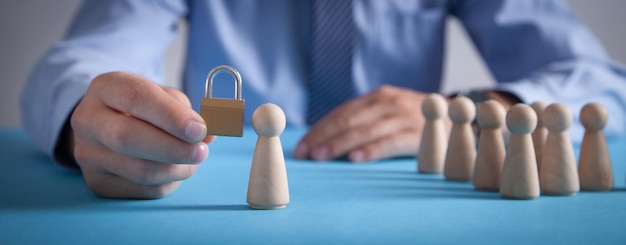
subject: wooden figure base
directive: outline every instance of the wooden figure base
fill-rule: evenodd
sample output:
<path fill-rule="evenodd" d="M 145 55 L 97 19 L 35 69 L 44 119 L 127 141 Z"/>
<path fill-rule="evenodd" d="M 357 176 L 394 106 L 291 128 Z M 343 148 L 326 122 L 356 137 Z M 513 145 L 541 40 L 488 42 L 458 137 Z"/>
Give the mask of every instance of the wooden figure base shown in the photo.
<path fill-rule="evenodd" d="M 502 193 L 502 197 L 505 199 L 516 200 L 532 200 L 538 197 L 536 196 L 511 196 L 503 194 Z"/>
<path fill-rule="evenodd" d="M 553 196 L 574 196 L 577 192 L 577 191 L 559 192 L 548 192 L 544 191 L 543 190 L 542 195 Z"/>
<path fill-rule="evenodd" d="M 608 192 L 613 190 L 613 188 L 612 187 L 606 188 L 608 187 L 595 187 L 597 188 L 585 187 L 581 186 L 581 191 L 592 192 Z"/>
<path fill-rule="evenodd" d="M 253 204 L 249 203 L 249 207 L 253 209 L 262 210 L 273 210 L 286 208 L 286 204 Z"/>

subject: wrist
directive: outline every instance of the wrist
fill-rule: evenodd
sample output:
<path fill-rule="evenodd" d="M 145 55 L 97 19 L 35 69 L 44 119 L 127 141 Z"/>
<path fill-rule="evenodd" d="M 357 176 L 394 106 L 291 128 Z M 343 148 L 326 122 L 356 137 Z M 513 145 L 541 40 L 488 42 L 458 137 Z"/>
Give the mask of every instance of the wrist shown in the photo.
<path fill-rule="evenodd" d="M 467 97 L 472 100 L 475 104 L 477 108 L 482 103 L 488 100 L 492 99 L 498 101 L 504 108 L 507 112 L 509 108 L 515 104 L 524 102 L 513 94 L 508 92 L 492 90 L 469 90 L 471 91 L 466 91 L 453 94 L 451 97 L 463 96 Z"/>
<path fill-rule="evenodd" d="M 64 124 L 62 127 L 57 139 L 57 142 L 54 148 L 53 155 L 54 160 L 60 165 L 72 169 L 80 169 L 80 168 L 75 159 L 73 151 L 74 147 L 73 130 L 71 126 L 71 118 L 73 113 L 73 109 L 66 119 Z"/>
<path fill-rule="evenodd" d="M 523 103 L 523 101 L 513 94 L 508 92 L 498 91 L 490 90 L 492 91 L 485 91 L 486 95 L 490 98 L 495 100 L 502 104 L 506 112 L 512 106 L 518 103 Z"/>

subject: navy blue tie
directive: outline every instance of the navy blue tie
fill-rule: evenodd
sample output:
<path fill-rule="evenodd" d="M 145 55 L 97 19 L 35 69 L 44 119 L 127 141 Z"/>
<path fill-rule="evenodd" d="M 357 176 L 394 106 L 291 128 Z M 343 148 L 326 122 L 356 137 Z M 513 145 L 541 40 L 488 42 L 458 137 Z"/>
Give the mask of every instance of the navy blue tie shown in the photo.
<path fill-rule="evenodd" d="M 313 0 L 312 27 L 312 38 L 310 60 L 310 74 L 308 84 L 309 99 L 308 103 L 307 124 L 315 123 L 334 108 L 352 97 L 355 90 L 352 81 L 352 57 L 355 38 L 355 30 L 352 9 L 352 0 Z"/>

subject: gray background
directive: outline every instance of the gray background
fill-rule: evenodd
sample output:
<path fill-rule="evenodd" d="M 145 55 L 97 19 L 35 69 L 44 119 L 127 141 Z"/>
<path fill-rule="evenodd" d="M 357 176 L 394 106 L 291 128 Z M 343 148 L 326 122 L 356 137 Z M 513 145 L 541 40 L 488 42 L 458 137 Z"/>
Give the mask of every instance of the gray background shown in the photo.
<path fill-rule="evenodd" d="M 25 80 L 36 61 L 52 44 L 61 38 L 81 0 L 1 0 L 0 5 L 0 128 L 9 127 L 19 127 L 20 121 L 18 99 Z M 613 58 L 626 64 L 626 17 L 623 12 L 626 8 L 626 0 L 569 0 L 574 10 L 600 39 Z M 465 34 L 456 21 L 449 21 L 447 46 L 448 50 L 444 80 L 443 92 L 448 92 L 468 86 L 489 86 L 493 81 L 481 60 L 477 56 L 474 47 L 469 43 Z M 182 56 L 184 51 L 184 35 L 181 35 L 165 55 L 170 62 L 165 66 L 168 84 L 178 88 Z"/>

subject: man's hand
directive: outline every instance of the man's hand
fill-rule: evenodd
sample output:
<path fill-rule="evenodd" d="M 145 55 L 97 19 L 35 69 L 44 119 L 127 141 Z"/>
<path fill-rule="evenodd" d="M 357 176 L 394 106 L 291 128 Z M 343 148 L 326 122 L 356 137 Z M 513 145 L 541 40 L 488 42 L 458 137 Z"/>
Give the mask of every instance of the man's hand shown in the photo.
<path fill-rule="evenodd" d="M 160 198 L 174 191 L 184 179 L 189 178 L 195 171 L 197 167 L 208 155 L 208 143 L 216 138 L 206 135 L 206 129 L 203 119 L 193 110 L 187 97 L 179 91 L 171 88 L 163 88 L 139 76 L 118 72 L 104 73 L 94 79 L 82 100 L 76 108 L 71 118 L 73 146 L 74 156 L 80 167 L 88 187 L 100 196 L 114 198 Z"/>
<path fill-rule="evenodd" d="M 294 151 L 294 156 L 298 158 L 310 158 L 321 161 L 334 159 L 338 157 L 346 155 L 350 161 L 357 162 L 370 161 L 399 156 L 416 156 L 418 151 L 423 128 L 425 120 L 421 111 L 421 105 L 427 94 L 390 86 L 383 86 L 378 89 L 362 97 L 346 103 L 335 109 L 313 127 L 300 142 Z"/>

